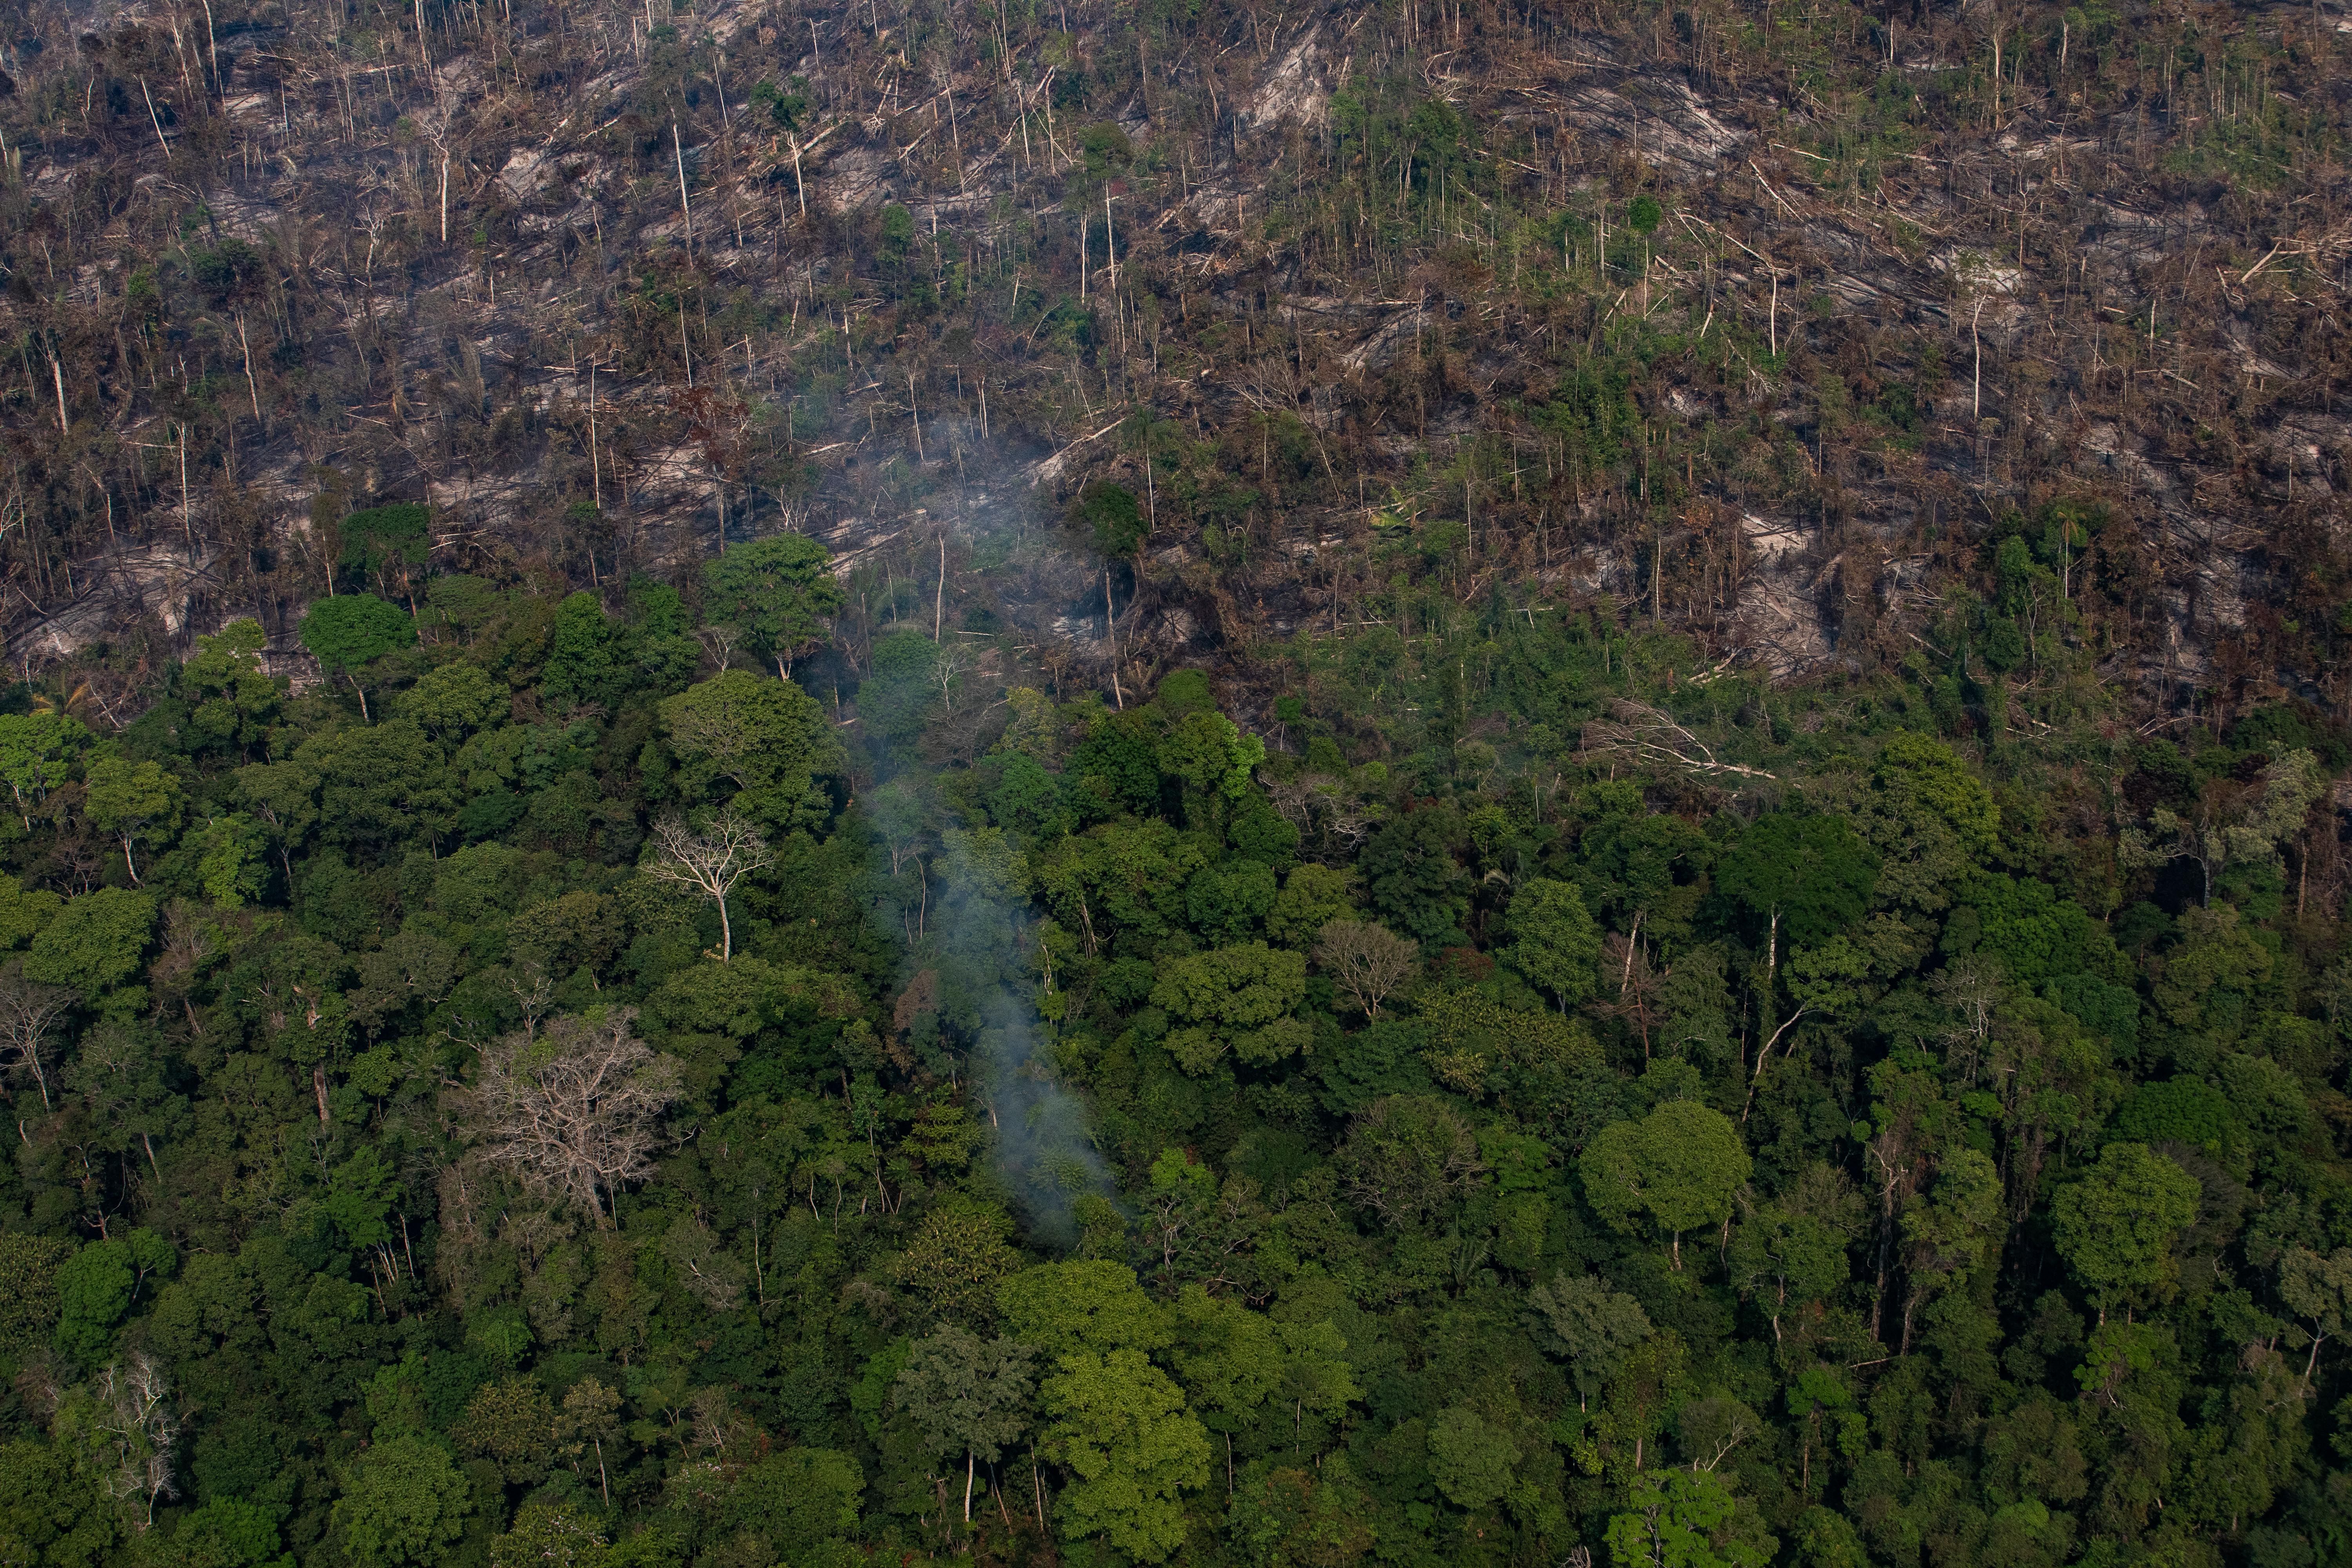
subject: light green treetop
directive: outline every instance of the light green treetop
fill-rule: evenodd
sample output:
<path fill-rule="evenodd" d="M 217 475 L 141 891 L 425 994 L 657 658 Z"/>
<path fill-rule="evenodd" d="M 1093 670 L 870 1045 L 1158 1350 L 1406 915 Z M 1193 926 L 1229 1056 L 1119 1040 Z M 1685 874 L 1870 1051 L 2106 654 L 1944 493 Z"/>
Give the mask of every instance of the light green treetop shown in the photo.
<path fill-rule="evenodd" d="M 332 1520 L 346 1553 L 357 1568 L 397 1568 L 439 1562 L 447 1546 L 461 1535 L 471 1505 L 472 1487 L 443 1447 L 425 1437 L 404 1432 L 363 1450 L 345 1475 L 341 1496 L 333 1506 Z"/>
<path fill-rule="evenodd" d="M 1039 1445 L 1044 1456 L 1072 1472 L 1055 1503 L 1074 1536 L 1099 1535 L 1139 1563 L 1162 1562 L 1182 1544 L 1187 1531 L 1180 1492 L 1207 1484 L 1211 1452 L 1203 1425 L 1187 1409 L 1178 1386 L 1138 1349 L 1114 1349 L 1103 1353 L 1082 1350 L 1063 1355 L 1041 1391 L 1050 1419 Z"/>
<path fill-rule="evenodd" d="M 1594 994 L 1598 983 L 1597 966 L 1601 948 L 1601 933 L 1573 883 L 1537 877 L 1523 884 L 1512 899 L 1508 920 L 1514 942 L 1506 954 L 1514 966 L 1557 998 L 1565 1011 Z"/>
<path fill-rule="evenodd" d="M 134 846 L 142 838 L 167 838 L 178 822 L 184 800 L 177 778 L 152 760 L 133 763 L 117 753 L 93 755 L 85 770 L 85 811 L 91 822 L 121 841 L 127 869 L 134 885 L 141 883 Z"/>
<path fill-rule="evenodd" d="M 1254 941 L 1167 962 L 1150 997 L 1180 1026 L 1168 1037 L 1168 1048 L 1186 1072 L 1206 1073 L 1229 1049 L 1244 1061 L 1261 1065 L 1281 1060 L 1303 1049 L 1312 1036 L 1307 1026 L 1291 1016 L 1306 994 L 1306 955 L 1269 947 L 1263 942 Z"/>
<path fill-rule="evenodd" d="M 1679 1269 L 1679 1235 L 1700 1226 L 1718 1224 L 1730 1216 L 1733 1196 L 1748 1178 L 1752 1163 L 1736 1125 L 1721 1113 L 1692 1101 L 1674 1100 L 1659 1105 L 1640 1121 L 1619 1122 L 1607 1127 L 1589 1143 L 1580 1162 L 1588 1200 L 1610 1223 L 1627 1229 L 1637 1216 L 1645 1215 L 1670 1237 L 1675 1267 Z"/>

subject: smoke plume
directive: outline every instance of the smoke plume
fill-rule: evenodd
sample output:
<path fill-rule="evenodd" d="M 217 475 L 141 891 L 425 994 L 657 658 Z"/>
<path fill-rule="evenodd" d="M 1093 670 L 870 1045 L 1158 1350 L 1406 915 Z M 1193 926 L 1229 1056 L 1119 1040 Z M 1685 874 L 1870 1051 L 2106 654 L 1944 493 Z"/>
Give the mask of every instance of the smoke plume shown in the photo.
<path fill-rule="evenodd" d="M 942 1012 L 970 1033 L 976 1106 L 990 1122 L 995 1172 L 1034 1241 L 1067 1247 L 1079 1233 L 1074 1205 L 1082 1195 L 1111 1192 L 1110 1173 L 1097 1148 L 1084 1101 L 1057 1079 L 1044 1030 L 1029 997 L 1033 983 L 1024 956 L 1033 941 L 1019 877 L 1019 852 L 998 830 L 945 830 L 938 867 L 940 894 L 932 903 L 929 928 L 941 976 Z"/>

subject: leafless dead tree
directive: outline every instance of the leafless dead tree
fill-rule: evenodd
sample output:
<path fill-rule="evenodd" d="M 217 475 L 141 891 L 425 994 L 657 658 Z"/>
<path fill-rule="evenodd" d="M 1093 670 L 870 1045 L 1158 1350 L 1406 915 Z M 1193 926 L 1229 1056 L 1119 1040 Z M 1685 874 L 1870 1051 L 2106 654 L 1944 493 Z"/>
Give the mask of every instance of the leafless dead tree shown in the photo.
<path fill-rule="evenodd" d="M 14 1072 L 30 1075 L 38 1088 L 46 1110 L 52 1108 L 45 1062 L 55 1047 L 58 1025 L 75 998 L 73 993 L 66 988 L 37 984 L 24 979 L 20 965 L 12 963 L 0 973 L 0 1061 Z"/>
<path fill-rule="evenodd" d="M 145 1497 L 145 1526 L 152 1526 L 154 1503 L 176 1496 L 173 1456 L 182 1424 L 164 1366 L 142 1351 L 134 1351 L 102 1372 L 97 1391 L 100 1404 L 94 1426 L 111 1441 L 116 1467 L 103 1480 L 110 1493 L 119 1498 Z"/>
<path fill-rule="evenodd" d="M 718 813 L 706 829 L 696 830 L 677 816 L 661 819 L 653 827 L 656 857 L 644 867 L 649 876 L 696 889 L 717 904 L 722 926 L 722 962 L 731 959 L 731 926 L 726 903 L 732 888 L 746 876 L 772 863 L 767 840 L 757 826 L 730 807 Z"/>
<path fill-rule="evenodd" d="M 1958 1016 L 1954 1025 L 1945 1032 L 1949 1059 L 1956 1068 L 1965 1064 L 1964 1089 L 1973 1089 L 1990 1052 L 1992 1021 L 2004 997 L 2001 971 L 1979 954 L 1967 954 L 1951 963 L 1929 984 L 1937 997 Z"/>
<path fill-rule="evenodd" d="M 1312 842 L 1319 831 L 1329 837 L 1321 858 L 1328 862 L 1343 864 L 1351 858 L 1374 825 L 1359 800 L 1328 775 L 1304 773 L 1286 779 L 1261 773 L 1261 779 L 1276 809 L 1299 829 L 1303 841 Z"/>
<path fill-rule="evenodd" d="M 1418 958 L 1419 943 L 1395 935 L 1378 923 L 1342 919 L 1325 924 L 1315 945 L 1314 957 L 1337 985 L 1353 998 L 1370 1019 L 1377 1020 L 1381 1003 L 1409 977 Z"/>
<path fill-rule="evenodd" d="M 695 635 L 703 645 L 722 671 L 730 668 L 731 654 L 738 634 L 734 627 L 722 624 L 716 624 L 697 628 Z"/>
<path fill-rule="evenodd" d="M 598 1022 L 570 1016 L 555 1018 L 536 1034 L 511 1033 L 482 1052 L 479 1074 L 470 1093 L 478 1128 L 476 1153 L 487 1163 L 510 1171 L 526 1184 L 593 1214 L 601 1226 L 612 1224 L 609 1203 L 623 1184 L 651 1173 L 653 1154 L 663 1143 L 659 1115 L 677 1097 L 679 1074 L 677 1063 L 652 1051 L 634 1034 L 635 1009 L 618 1008 Z"/>

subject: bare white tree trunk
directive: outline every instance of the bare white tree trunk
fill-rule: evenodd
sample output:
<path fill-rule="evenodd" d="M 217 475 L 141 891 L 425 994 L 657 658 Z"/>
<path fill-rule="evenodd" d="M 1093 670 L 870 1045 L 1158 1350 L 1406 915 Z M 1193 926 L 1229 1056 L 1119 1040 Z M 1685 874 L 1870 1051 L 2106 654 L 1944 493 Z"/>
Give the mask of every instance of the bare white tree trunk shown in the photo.
<path fill-rule="evenodd" d="M 0 1064 L 32 1076 L 47 1110 L 54 1109 L 47 1084 L 46 1058 L 54 1047 L 57 1026 L 74 999 L 67 988 L 38 984 L 24 980 L 16 965 L 0 973 Z"/>
<path fill-rule="evenodd" d="M 726 902 L 732 887 L 752 872 L 772 864 L 772 856 L 760 828 L 730 808 L 719 812 L 707 829 L 696 830 L 676 816 L 656 822 L 654 831 L 658 858 L 645 868 L 650 876 L 697 890 L 716 902 L 722 926 L 721 962 L 731 961 L 731 925 Z"/>

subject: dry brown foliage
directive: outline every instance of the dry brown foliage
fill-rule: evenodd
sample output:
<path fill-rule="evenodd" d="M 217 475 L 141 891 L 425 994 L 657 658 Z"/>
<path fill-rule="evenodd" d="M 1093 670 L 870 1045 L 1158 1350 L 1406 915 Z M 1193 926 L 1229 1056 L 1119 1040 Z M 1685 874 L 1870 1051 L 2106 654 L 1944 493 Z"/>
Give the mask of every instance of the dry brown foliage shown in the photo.
<path fill-rule="evenodd" d="M 488 1165 L 512 1173 L 528 1187 L 592 1214 L 600 1226 L 610 1225 L 610 1203 L 622 1186 L 651 1173 L 654 1154 L 668 1142 L 660 1125 L 661 1113 L 678 1097 L 677 1063 L 656 1054 L 635 1036 L 635 1009 L 618 1007 L 598 1021 L 572 1016 L 555 1018 L 542 1031 L 511 1033 L 485 1050 L 470 1097 L 476 1140 L 474 1155 Z"/>
<path fill-rule="evenodd" d="M 1313 950 L 1316 962 L 1371 1020 L 1379 1017 L 1381 1004 L 1411 976 L 1419 956 L 1419 943 L 1397 936 L 1377 923 L 1339 919 L 1325 925 Z"/>

